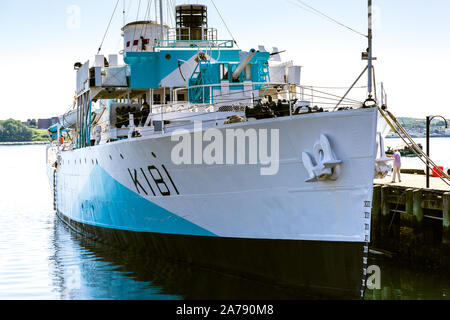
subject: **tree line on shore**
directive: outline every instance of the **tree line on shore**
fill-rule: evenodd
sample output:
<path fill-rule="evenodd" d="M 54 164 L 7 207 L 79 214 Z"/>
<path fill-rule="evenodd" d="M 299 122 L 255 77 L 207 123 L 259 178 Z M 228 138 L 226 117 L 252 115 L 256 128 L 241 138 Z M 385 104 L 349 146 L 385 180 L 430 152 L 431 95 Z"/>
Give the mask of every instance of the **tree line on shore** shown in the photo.
<path fill-rule="evenodd" d="M 403 117 L 399 117 L 398 119 L 401 124 L 407 129 L 424 130 L 426 129 L 426 118 L 422 119 Z M 433 130 L 444 130 L 445 128 L 446 123 L 438 117 L 436 120 L 431 123 L 430 128 Z M 450 124 L 450 120 L 447 120 L 449 124 Z"/>
<path fill-rule="evenodd" d="M 37 130 L 36 120 L 28 120 L 26 125 L 21 122 L 22 121 L 11 119 L 6 120 L 0 120 L 0 142 L 27 142 L 44 141 L 48 140 L 48 136 L 45 130 Z"/>

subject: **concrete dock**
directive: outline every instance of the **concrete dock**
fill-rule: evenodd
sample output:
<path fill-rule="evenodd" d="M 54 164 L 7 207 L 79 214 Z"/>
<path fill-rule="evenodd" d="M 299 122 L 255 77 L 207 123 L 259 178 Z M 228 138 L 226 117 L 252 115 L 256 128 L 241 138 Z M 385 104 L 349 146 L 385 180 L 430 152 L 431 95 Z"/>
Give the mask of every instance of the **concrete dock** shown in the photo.
<path fill-rule="evenodd" d="M 392 183 L 392 176 L 389 176 L 384 179 L 377 179 L 373 182 L 378 185 L 384 185 L 411 188 L 426 189 L 426 176 L 419 174 L 407 174 L 401 173 L 402 182 Z M 431 174 L 430 179 L 430 190 L 434 190 L 445 191 L 450 192 L 450 187 L 443 181 L 439 178 L 433 177 Z"/>

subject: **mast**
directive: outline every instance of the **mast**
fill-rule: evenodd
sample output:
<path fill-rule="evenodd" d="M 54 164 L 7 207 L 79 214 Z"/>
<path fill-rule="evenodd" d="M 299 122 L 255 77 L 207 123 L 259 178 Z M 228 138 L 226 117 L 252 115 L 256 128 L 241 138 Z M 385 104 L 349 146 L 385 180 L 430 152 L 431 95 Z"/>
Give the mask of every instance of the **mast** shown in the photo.
<path fill-rule="evenodd" d="M 161 36 L 161 40 L 164 40 L 164 36 L 163 21 L 163 1 L 161 0 L 159 0 L 160 8 L 160 18 Z"/>
<path fill-rule="evenodd" d="M 123 0 L 123 26 L 125 26 L 126 22 L 126 0 Z"/>
<path fill-rule="evenodd" d="M 373 86 L 373 62 L 372 33 L 372 0 L 368 0 L 368 95 L 370 100 L 372 98 Z"/>

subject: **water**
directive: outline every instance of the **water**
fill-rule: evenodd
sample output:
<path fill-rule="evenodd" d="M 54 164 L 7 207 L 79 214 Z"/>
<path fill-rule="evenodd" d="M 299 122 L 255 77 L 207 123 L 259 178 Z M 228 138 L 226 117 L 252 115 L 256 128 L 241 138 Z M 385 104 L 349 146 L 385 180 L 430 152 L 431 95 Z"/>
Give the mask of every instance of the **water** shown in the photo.
<path fill-rule="evenodd" d="M 104 299 L 129 300 L 233 299 L 297 299 L 310 298 L 300 292 L 296 292 L 210 270 L 177 263 L 157 257 L 145 258 L 92 241 L 74 233 L 55 217 L 52 206 L 52 198 L 46 174 L 44 146 L 17 146 L 4 147 L 0 146 L 0 170 L 2 181 L 0 185 L 0 299 L 50 300 L 71 299 L 96 300 Z M 369 290 L 366 295 L 366 299 L 447 299 L 450 286 L 446 276 L 432 273 L 401 268 L 397 266 L 394 259 L 386 259 L 375 255 L 370 258 L 370 264 L 381 266 L 381 290 Z"/>
<path fill-rule="evenodd" d="M 437 137 L 435 138 L 430 138 L 430 157 L 437 165 L 445 168 L 450 167 L 450 137 Z M 424 163 L 417 157 L 402 157 L 402 168 L 409 169 L 425 169 L 426 167 Z M 402 147 L 404 144 L 401 138 L 390 138 L 385 140 L 385 148 L 392 147 L 390 148 Z M 419 143 L 423 145 L 423 150 L 426 151 L 426 138 L 415 138 L 414 141 L 419 144 Z"/>

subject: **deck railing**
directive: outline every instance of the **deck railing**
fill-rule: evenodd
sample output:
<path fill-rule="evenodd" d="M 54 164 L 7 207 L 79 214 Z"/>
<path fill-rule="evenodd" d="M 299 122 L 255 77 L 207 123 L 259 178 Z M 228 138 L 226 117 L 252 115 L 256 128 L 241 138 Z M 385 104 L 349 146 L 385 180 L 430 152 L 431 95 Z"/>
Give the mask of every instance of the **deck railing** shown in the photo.
<path fill-rule="evenodd" d="M 247 107 L 253 108 L 261 102 L 267 106 L 270 102 L 269 96 L 275 102 L 282 102 L 280 116 L 293 116 L 298 114 L 328 111 L 336 111 L 336 105 L 340 102 L 339 109 L 360 108 L 364 102 L 347 97 L 343 99 L 340 95 L 323 91 L 324 88 L 283 83 L 257 82 L 231 83 L 227 82 L 183 87 L 171 90 L 171 96 L 175 98 L 171 102 L 160 104 L 151 104 L 150 118 L 146 118 L 144 126 L 142 118 L 136 126 L 134 119 L 135 112 L 131 112 L 125 123 L 126 128 L 118 129 L 122 136 L 130 135 L 131 131 L 138 130 L 146 133 L 153 132 L 159 134 L 167 132 L 166 127 L 171 130 L 179 126 L 185 126 L 198 120 L 207 123 L 213 123 L 218 124 L 228 120 L 233 115 L 241 116 L 243 121 L 248 121 L 246 111 Z M 201 99 L 196 103 L 189 101 L 177 101 L 179 91 L 189 92 L 193 90 L 200 92 Z M 168 120 L 170 124 L 166 125 Z"/>
<path fill-rule="evenodd" d="M 226 85 L 230 90 L 228 94 L 213 95 L 214 90 L 221 90 L 225 87 L 220 83 L 191 86 L 176 89 L 173 91 L 174 101 L 172 104 L 178 104 L 177 98 L 179 91 L 200 90 L 203 97 L 208 97 L 195 104 L 200 105 L 205 105 L 231 103 L 229 104 L 244 102 L 250 100 L 254 102 L 271 94 L 272 97 L 275 89 L 276 95 L 284 96 L 286 100 L 309 101 L 312 107 L 314 105 L 320 106 L 324 109 L 333 109 L 342 98 L 338 95 L 319 90 L 315 87 L 292 84 L 282 83 L 254 82 L 243 83 L 227 83 Z M 341 107 L 360 107 L 364 102 L 353 99 L 346 98 L 340 103 Z M 239 98 L 233 99 L 233 95 L 235 96 L 239 94 L 248 94 L 248 97 L 240 99 Z M 216 99 L 222 97 L 227 97 L 230 96 L 230 100 Z"/>
<path fill-rule="evenodd" d="M 155 48 L 189 48 L 191 47 L 196 48 L 233 48 L 234 44 L 232 40 L 179 40 L 173 39 L 171 40 L 155 40 Z"/>

